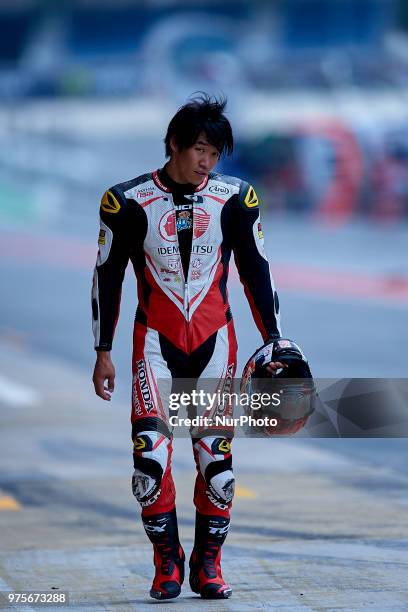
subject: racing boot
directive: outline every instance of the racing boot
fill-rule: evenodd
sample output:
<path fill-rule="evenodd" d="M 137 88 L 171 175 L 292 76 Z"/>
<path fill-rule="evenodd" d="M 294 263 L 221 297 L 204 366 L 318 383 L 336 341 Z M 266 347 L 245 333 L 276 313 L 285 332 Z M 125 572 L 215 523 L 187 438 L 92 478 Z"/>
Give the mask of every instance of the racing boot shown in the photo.
<path fill-rule="evenodd" d="M 232 590 L 229 585 L 225 583 L 222 575 L 220 563 L 221 557 L 221 548 L 228 532 L 230 520 L 227 518 L 216 516 L 207 516 L 196 513 L 196 520 L 195 544 L 191 555 L 189 564 L 190 570 L 189 581 L 191 590 L 196 593 L 201 595 L 202 599 L 224 599 L 229 598 L 232 594 Z"/>
<path fill-rule="evenodd" d="M 152 598 L 161 600 L 175 598 L 180 594 L 181 588 L 184 578 L 184 566 L 185 556 L 179 541 L 176 512 L 175 508 L 173 511 L 154 515 L 147 517 L 143 517 L 143 525 L 148 536 L 153 545 L 154 551 L 154 556 L 155 574 L 150 594 Z"/>

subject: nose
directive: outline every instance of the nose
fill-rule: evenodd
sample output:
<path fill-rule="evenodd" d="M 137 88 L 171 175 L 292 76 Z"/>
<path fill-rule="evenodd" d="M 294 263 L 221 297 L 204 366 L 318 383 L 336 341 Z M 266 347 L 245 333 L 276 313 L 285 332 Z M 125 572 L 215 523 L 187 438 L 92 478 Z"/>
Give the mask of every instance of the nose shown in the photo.
<path fill-rule="evenodd" d="M 204 155 L 200 160 L 200 164 L 199 162 L 200 168 L 204 171 L 209 171 L 209 170 L 211 167 L 211 160 L 210 155 Z"/>

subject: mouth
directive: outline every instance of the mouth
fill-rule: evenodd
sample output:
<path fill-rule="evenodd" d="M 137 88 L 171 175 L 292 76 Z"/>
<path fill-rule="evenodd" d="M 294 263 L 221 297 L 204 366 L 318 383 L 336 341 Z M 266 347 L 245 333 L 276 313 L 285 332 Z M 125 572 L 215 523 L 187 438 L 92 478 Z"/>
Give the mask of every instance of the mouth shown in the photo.
<path fill-rule="evenodd" d="M 205 172 L 195 171 L 195 173 L 202 177 L 208 176 L 207 175 L 207 173 Z"/>

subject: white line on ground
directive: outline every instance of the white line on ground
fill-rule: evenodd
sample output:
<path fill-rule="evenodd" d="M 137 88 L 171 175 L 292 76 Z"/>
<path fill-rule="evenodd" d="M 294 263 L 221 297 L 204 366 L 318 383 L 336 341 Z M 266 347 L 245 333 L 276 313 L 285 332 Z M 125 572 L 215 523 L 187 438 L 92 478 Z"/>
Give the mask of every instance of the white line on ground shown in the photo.
<path fill-rule="evenodd" d="M 16 382 L 0 374 L 0 402 L 5 403 L 11 406 L 22 407 L 29 407 L 37 405 L 40 403 L 40 396 L 35 390 L 25 385 Z"/>

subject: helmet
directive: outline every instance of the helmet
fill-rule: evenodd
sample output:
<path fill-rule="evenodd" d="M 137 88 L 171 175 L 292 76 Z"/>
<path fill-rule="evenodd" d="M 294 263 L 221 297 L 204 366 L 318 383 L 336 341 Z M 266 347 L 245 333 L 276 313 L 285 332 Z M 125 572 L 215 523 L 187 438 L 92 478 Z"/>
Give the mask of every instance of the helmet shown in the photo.
<path fill-rule="evenodd" d="M 307 361 L 299 346 L 291 340 L 281 338 L 268 341 L 251 356 L 244 368 L 241 381 L 240 392 L 248 397 L 250 405 L 245 405 L 241 394 L 241 402 L 245 407 L 246 416 L 253 418 L 249 420 L 249 432 L 264 436 L 287 435 L 295 433 L 303 427 L 315 408 L 316 391 L 312 375 Z M 279 370 L 272 376 L 266 371 L 269 363 L 278 361 L 288 366 Z M 252 401 L 256 397 L 261 398 L 260 394 L 266 394 L 275 400 L 264 404 Z"/>

